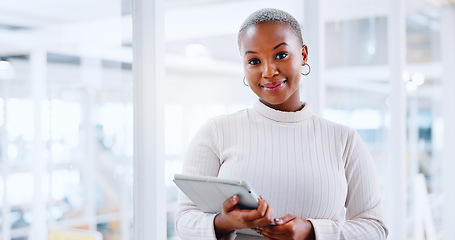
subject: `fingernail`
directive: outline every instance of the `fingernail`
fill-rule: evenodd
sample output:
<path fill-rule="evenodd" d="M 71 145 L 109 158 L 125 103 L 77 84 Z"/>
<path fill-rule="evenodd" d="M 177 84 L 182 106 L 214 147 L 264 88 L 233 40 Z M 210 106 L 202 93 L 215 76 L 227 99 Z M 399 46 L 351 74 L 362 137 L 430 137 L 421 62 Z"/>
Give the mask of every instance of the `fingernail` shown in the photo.
<path fill-rule="evenodd" d="M 283 220 L 279 218 L 275 218 L 274 221 L 275 223 L 279 223 L 283 222 Z"/>
<path fill-rule="evenodd" d="M 260 194 L 259 199 L 263 200 L 263 198 Z"/>
<path fill-rule="evenodd" d="M 238 197 L 239 196 L 235 195 L 232 197 L 232 201 L 236 201 Z"/>

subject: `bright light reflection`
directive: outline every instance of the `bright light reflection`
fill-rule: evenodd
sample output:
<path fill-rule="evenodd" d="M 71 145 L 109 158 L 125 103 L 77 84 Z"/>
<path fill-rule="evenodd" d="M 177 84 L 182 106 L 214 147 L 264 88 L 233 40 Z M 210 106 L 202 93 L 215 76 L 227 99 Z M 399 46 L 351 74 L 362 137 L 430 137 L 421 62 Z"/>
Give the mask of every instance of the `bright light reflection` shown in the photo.
<path fill-rule="evenodd" d="M 12 79 L 16 77 L 16 72 L 14 66 L 8 61 L 4 60 L 0 60 L 0 80 L 8 80 Z"/>
<path fill-rule="evenodd" d="M 348 112 L 343 110 L 331 109 L 328 108 L 324 110 L 324 117 L 328 119 L 329 120 L 336 122 L 340 124 L 348 125 L 349 123 L 349 116 Z"/>
<path fill-rule="evenodd" d="M 350 125 L 355 129 L 379 129 L 381 126 L 382 120 L 381 122 L 382 117 L 379 111 L 378 110 L 366 109 L 362 109 L 360 110 L 355 110 L 350 113 Z"/>
<path fill-rule="evenodd" d="M 345 125 L 349 126 L 355 129 L 376 129 L 381 128 L 382 124 L 382 116 L 380 111 L 372 109 L 361 109 L 350 111 L 341 110 L 333 109 L 326 109 L 324 112 L 324 117 L 332 121 Z"/>
<path fill-rule="evenodd" d="M 5 117 L 4 108 L 4 99 L 2 98 L 0 98 L 0 126 L 3 126 L 5 121 L 4 122 L 5 118 L 4 120 Z"/>
<path fill-rule="evenodd" d="M 166 155 L 177 155 L 182 154 L 183 148 L 183 135 L 184 131 L 183 124 L 183 110 L 181 105 L 174 104 L 174 105 L 170 104 L 166 106 L 165 111 L 165 151 Z"/>
<path fill-rule="evenodd" d="M 132 108 L 128 105 L 123 104 L 125 103 L 106 103 L 100 108 L 98 117 L 100 126 L 98 126 L 98 140 L 102 147 L 106 149 L 110 149 L 114 153 L 123 156 L 128 155 L 130 151 L 131 141 L 127 141 L 131 138 L 129 138 L 127 129 L 132 129 L 132 120 L 130 119 L 132 115 Z"/>
<path fill-rule="evenodd" d="M 52 140 L 57 141 L 64 141 L 66 146 L 72 148 L 76 148 L 79 144 L 79 130 L 81 118 L 81 109 L 78 103 L 63 101 L 55 99 L 51 101 L 50 111 L 51 117 L 51 136 Z"/>
<path fill-rule="evenodd" d="M 14 173 L 9 175 L 6 182 L 7 187 L 6 192 L 10 205 L 30 204 L 34 202 L 35 196 L 35 182 L 34 175 L 29 172 L 27 173 Z M 49 176 L 47 173 L 43 173 L 42 176 L 41 194 L 45 201 L 47 201 L 49 193 Z"/>
<path fill-rule="evenodd" d="M 33 193 L 34 195 L 34 185 L 35 187 L 33 176 L 31 173 L 16 173 L 8 176 L 7 181 L 7 193 L 8 199 L 11 205 L 26 204 L 32 203 L 34 198 Z"/>
<path fill-rule="evenodd" d="M 402 79 L 404 82 L 408 82 L 411 78 L 411 75 L 409 71 L 405 70 L 404 70 L 402 74 Z"/>
<path fill-rule="evenodd" d="M 71 158 L 70 153 L 71 155 L 71 152 L 65 145 L 60 142 L 53 142 L 50 146 L 50 152 L 52 157 L 52 161 L 55 163 L 59 163 L 70 162 Z"/>
<path fill-rule="evenodd" d="M 8 157 L 12 159 L 15 159 L 17 157 L 19 152 L 18 151 L 18 147 L 14 144 L 8 144 L 8 150 L 7 148 Z"/>
<path fill-rule="evenodd" d="M 33 101 L 30 99 L 24 99 L 10 98 L 7 102 L 8 113 L 6 121 L 8 128 L 8 135 L 11 141 L 21 136 L 25 141 L 32 141 L 34 136 L 33 105 Z"/>
<path fill-rule="evenodd" d="M 51 191 L 52 199 L 57 202 L 64 200 L 69 202 L 75 209 L 81 207 L 82 203 L 82 197 L 81 182 L 79 170 L 57 170 L 52 173 L 52 180 L 51 184 L 52 192 Z M 31 204 L 36 196 L 34 190 L 35 185 L 33 173 L 15 173 L 9 175 L 7 181 L 7 190 L 8 202 L 12 205 Z M 46 201 L 49 194 L 49 174 L 43 174 L 42 191 L 43 196 Z M 3 179 L 0 179 L 0 207 L 3 203 L 4 193 Z"/>
<path fill-rule="evenodd" d="M 3 206 L 4 202 L 3 201 L 5 196 L 4 195 L 4 183 L 3 178 L 4 177 L 0 178 L 0 206 Z"/>
<path fill-rule="evenodd" d="M 425 79 L 423 74 L 418 72 L 413 74 L 411 80 L 412 78 L 412 82 L 414 82 L 417 86 L 421 86 L 424 83 Z"/>
<path fill-rule="evenodd" d="M 79 171 L 75 170 L 57 170 L 52 173 L 52 199 L 56 201 L 65 199 L 65 197 L 74 200 L 75 193 L 80 192 L 80 188 L 81 182 L 80 175 Z M 81 197 L 76 193 L 77 199 Z"/>

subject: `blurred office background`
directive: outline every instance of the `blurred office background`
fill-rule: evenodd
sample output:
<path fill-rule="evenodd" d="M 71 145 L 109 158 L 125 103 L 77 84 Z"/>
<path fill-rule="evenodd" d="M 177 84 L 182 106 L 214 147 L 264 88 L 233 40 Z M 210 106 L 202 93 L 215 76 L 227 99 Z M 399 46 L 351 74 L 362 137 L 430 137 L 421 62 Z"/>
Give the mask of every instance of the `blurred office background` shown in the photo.
<path fill-rule="evenodd" d="M 391 232 L 390 239 L 452 239 L 455 223 L 449 216 L 455 213 L 448 200 L 454 199 L 454 161 L 455 112 L 453 95 L 455 76 L 455 2 L 451 0 L 416 0 L 382 1 L 360 0 L 291 0 L 271 1 L 249 0 L 167 0 L 161 4 L 164 18 L 155 20 L 154 25 L 164 27 L 165 55 L 157 57 L 165 68 L 165 78 L 161 79 L 164 113 L 156 117 L 164 120 L 164 158 L 163 167 L 167 207 L 166 227 L 162 229 L 167 239 L 179 239 L 174 230 L 174 215 L 179 191 L 172 182 L 173 174 L 181 172 L 182 157 L 195 132 L 210 117 L 233 112 L 252 105 L 256 97 L 242 82 L 243 72 L 237 47 L 237 30 L 241 23 L 251 12 L 264 7 L 280 8 L 293 14 L 302 23 L 304 39 L 308 46 L 311 75 L 302 78 L 302 96 L 324 117 L 356 129 L 369 147 L 376 164 Z M 135 182 L 133 167 L 133 80 L 133 0 L 112 0 L 94 1 L 17 0 L 1 2 L 0 10 L 0 239 L 59 239 L 63 237 L 88 236 L 92 239 L 133 239 L 134 224 L 133 193 Z"/>

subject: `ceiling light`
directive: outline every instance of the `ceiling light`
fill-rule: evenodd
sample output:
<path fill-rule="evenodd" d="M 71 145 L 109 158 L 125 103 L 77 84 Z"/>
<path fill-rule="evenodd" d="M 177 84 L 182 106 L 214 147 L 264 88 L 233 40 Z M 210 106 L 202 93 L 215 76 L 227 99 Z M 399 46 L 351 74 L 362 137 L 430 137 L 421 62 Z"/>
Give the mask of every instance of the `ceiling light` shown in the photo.
<path fill-rule="evenodd" d="M 403 71 L 402 75 L 402 79 L 404 82 L 408 82 L 411 78 L 411 76 L 409 72 L 405 70 L 406 71 Z"/>
<path fill-rule="evenodd" d="M 424 82 L 425 78 L 424 80 L 424 75 L 421 73 L 414 73 L 411 78 L 412 82 L 414 82 L 417 86 L 421 86 Z"/>
<path fill-rule="evenodd" d="M 16 77 L 16 73 L 14 67 L 10 62 L 5 59 L 1 58 L 3 59 L 0 59 L 0 80 L 8 80 L 12 79 Z"/>

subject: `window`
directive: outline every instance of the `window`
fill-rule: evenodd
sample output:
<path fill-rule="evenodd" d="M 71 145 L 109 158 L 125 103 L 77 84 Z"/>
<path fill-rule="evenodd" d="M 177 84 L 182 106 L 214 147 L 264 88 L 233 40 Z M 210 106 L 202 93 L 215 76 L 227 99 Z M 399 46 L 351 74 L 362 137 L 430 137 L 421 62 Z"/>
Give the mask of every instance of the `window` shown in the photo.
<path fill-rule="evenodd" d="M 2 239 L 28 239 L 35 235 L 40 239 L 58 239 L 85 236 L 89 239 L 131 239 L 132 221 L 133 145 L 132 74 L 131 26 L 130 1 L 80 1 L 52 2 L 51 9 L 46 3 L 23 0 L 6 2 L 0 6 L 2 14 L 0 21 L 0 56 L 4 67 L 0 67 L 0 153 L 0 230 Z"/>

